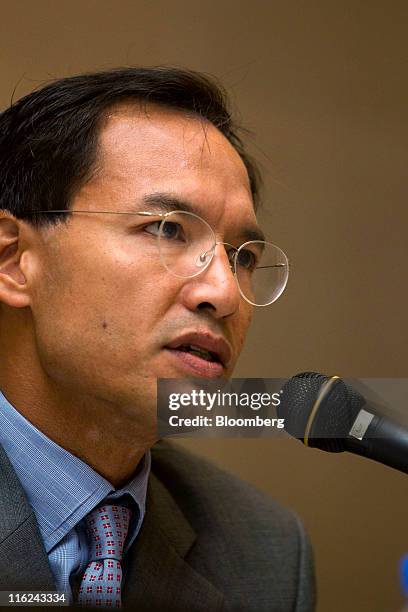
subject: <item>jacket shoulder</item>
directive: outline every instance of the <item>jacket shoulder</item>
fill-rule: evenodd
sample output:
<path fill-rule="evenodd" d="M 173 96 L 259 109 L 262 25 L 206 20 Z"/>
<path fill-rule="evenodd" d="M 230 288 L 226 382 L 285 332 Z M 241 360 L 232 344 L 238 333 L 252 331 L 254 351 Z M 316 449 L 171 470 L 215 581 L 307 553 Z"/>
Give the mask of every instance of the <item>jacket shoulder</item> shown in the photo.
<path fill-rule="evenodd" d="M 194 511 L 199 508 L 207 514 L 220 519 L 228 517 L 248 521 L 252 518 L 271 520 L 282 529 L 292 531 L 298 522 L 296 514 L 286 508 L 255 487 L 214 464 L 210 461 L 185 449 L 176 443 L 165 441 L 161 441 L 152 448 L 152 471 L 168 489 L 187 515 L 191 515 L 194 525 L 199 528 L 204 514 L 196 517 Z M 203 526 L 209 524 L 205 521 Z"/>
<path fill-rule="evenodd" d="M 314 594 L 315 590 L 312 552 L 307 535 L 297 515 L 251 485 L 200 457 L 171 442 L 161 441 L 152 448 L 152 470 L 170 493 L 197 535 L 197 542 L 189 554 L 190 561 L 199 571 L 203 569 L 220 588 L 227 584 L 242 606 L 242 597 L 247 600 L 248 610 L 253 609 L 249 602 L 256 602 L 259 610 L 282 610 L 310 611 L 314 609 Z"/>

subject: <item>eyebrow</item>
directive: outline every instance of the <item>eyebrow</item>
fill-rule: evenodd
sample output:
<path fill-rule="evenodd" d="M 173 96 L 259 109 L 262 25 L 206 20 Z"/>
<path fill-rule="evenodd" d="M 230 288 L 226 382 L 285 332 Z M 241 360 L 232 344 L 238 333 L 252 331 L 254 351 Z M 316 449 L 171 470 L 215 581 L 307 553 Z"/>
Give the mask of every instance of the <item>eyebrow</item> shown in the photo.
<path fill-rule="evenodd" d="M 196 208 L 192 203 L 166 193 L 158 192 L 144 196 L 143 200 L 143 204 L 161 212 L 171 212 L 177 210 L 193 213 L 198 215 Z M 239 238 L 243 238 L 246 241 L 258 240 L 265 241 L 265 235 L 258 226 L 244 228 L 240 231 Z"/>
<path fill-rule="evenodd" d="M 157 210 L 158 208 L 160 212 L 171 212 L 176 210 L 180 210 L 197 214 L 197 212 L 192 204 L 184 200 L 175 197 L 165 193 L 153 193 L 146 195 L 143 199 L 143 203 Z"/>

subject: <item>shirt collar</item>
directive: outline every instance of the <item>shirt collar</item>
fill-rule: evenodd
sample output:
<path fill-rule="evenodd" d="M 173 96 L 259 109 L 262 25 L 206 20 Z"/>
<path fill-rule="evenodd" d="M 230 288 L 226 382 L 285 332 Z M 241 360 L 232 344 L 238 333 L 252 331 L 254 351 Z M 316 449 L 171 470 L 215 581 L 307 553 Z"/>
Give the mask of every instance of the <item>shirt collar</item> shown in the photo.
<path fill-rule="evenodd" d="M 146 452 L 134 476 L 121 489 L 115 490 L 114 486 L 87 464 L 54 442 L 27 420 L 6 398 L 0 390 L 0 441 L 19 479 L 36 516 L 40 531 L 47 553 L 74 527 L 92 510 L 104 500 L 116 500 L 123 495 L 129 494 L 136 504 L 139 511 L 138 519 L 133 522 L 132 533 L 128 533 L 133 542 L 144 516 L 146 493 L 151 462 L 150 451 Z"/>

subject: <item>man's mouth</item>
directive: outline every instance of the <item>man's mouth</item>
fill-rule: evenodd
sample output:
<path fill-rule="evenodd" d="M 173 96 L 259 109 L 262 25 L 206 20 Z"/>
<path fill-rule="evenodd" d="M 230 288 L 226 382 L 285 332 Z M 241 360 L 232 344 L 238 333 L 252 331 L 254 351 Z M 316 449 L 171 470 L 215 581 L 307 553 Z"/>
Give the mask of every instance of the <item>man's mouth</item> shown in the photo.
<path fill-rule="evenodd" d="M 171 355 L 173 363 L 175 364 L 178 371 L 181 370 L 183 376 L 191 377 L 218 378 L 224 376 L 224 368 L 221 362 L 209 352 L 193 345 L 182 345 L 173 348 L 165 347 L 165 350 Z"/>
<path fill-rule="evenodd" d="M 178 360 L 176 362 L 181 369 L 191 375 L 209 377 L 223 376 L 231 360 L 232 354 L 232 350 L 228 342 L 221 336 L 214 336 L 211 332 L 207 331 L 197 332 L 195 331 L 182 334 L 164 347 Z"/>
<path fill-rule="evenodd" d="M 217 355 L 200 347 L 194 345 L 190 345 L 186 344 L 187 345 L 181 345 L 176 349 L 184 352 L 188 352 L 201 358 L 207 361 L 221 363 Z"/>

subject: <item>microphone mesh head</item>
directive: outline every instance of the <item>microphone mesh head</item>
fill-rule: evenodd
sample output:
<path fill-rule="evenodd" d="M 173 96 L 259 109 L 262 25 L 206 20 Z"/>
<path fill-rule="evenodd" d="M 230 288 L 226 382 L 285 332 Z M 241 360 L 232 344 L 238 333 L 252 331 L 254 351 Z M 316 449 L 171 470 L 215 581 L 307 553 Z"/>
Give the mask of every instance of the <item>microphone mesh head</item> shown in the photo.
<path fill-rule="evenodd" d="M 358 393 L 348 387 L 340 378 L 333 382 L 327 395 L 323 398 L 315 415 L 308 436 L 308 445 L 332 452 L 340 452 L 344 450 L 344 442 L 357 414 L 364 403 L 364 398 Z M 279 418 L 285 418 L 285 430 L 291 435 L 303 441 L 308 421 L 323 384 L 331 378 L 318 373 L 306 372 L 293 377 L 282 387 L 281 401 L 277 409 Z"/>

